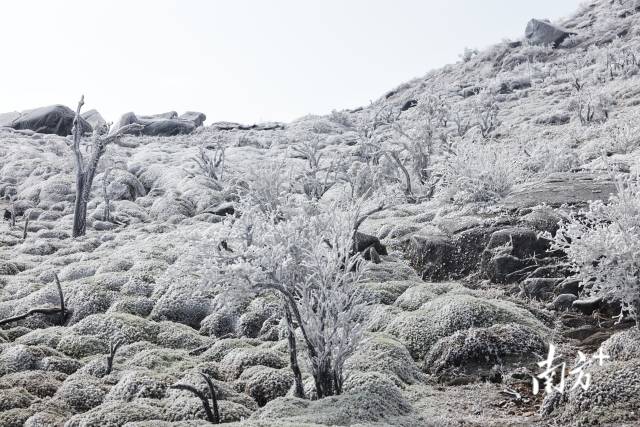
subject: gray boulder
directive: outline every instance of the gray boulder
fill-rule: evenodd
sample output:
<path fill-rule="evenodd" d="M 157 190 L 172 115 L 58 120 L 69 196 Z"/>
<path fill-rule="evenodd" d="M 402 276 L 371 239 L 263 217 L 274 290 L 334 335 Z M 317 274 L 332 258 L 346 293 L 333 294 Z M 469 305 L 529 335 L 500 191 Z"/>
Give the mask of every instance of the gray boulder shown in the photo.
<path fill-rule="evenodd" d="M 106 121 L 96 109 L 92 109 L 82 114 L 81 113 L 81 117 L 89 123 L 94 130 L 108 130 L 108 126 Z"/>
<path fill-rule="evenodd" d="M 142 135 L 153 136 L 172 136 L 184 134 L 189 134 L 195 130 L 196 126 L 194 122 L 172 119 L 159 119 L 161 120 L 143 121 L 144 128 L 142 131 Z"/>
<path fill-rule="evenodd" d="M 568 37 L 575 34 L 563 28 L 556 26 L 544 20 L 533 19 L 529 21 L 525 30 L 525 38 L 531 43 L 535 45 L 552 45 L 556 47 L 558 46 Z"/>
<path fill-rule="evenodd" d="M 206 115 L 204 113 L 198 112 L 188 111 L 177 118 L 181 120 L 192 121 L 196 126 L 197 127 L 202 125 L 206 119 Z"/>
<path fill-rule="evenodd" d="M 1 118 L 3 122 L 2 125 L 10 127 L 17 130 L 31 130 L 35 132 L 47 134 L 56 134 L 60 136 L 66 136 L 71 134 L 75 115 L 74 111 L 67 107 L 62 105 L 54 105 L 24 111 L 18 114 L 12 113 L 3 114 Z M 84 133 L 92 132 L 92 127 L 85 119 L 81 118 L 80 122 L 82 131 Z"/>

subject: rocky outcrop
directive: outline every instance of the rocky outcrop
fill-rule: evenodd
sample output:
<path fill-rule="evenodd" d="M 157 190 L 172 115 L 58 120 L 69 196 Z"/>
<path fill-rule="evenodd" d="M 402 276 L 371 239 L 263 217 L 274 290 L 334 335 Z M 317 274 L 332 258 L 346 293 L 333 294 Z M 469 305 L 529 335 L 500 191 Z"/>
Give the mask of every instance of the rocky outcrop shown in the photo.
<path fill-rule="evenodd" d="M 586 205 L 588 201 L 595 200 L 607 201 L 612 193 L 616 192 L 615 184 L 608 175 L 600 175 L 588 173 L 557 173 L 551 175 L 543 181 L 524 184 L 517 187 L 501 201 L 501 205 L 508 209 L 528 208 L 545 204 L 551 207 L 558 207 L 564 204 L 571 205 Z"/>
<path fill-rule="evenodd" d="M 552 45 L 556 47 L 558 46 L 568 37 L 575 34 L 561 27 L 554 25 L 549 22 L 544 20 L 532 19 L 527 25 L 525 32 L 526 39 L 531 43 L 537 45 Z"/>
<path fill-rule="evenodd" d="M 233 122 L 218 122 L 211 124 L 211 128 L 218 130 L 254 130 L 258 131 L 279 130 L 285 129 L 285 124 L 278 122 L 269 122 L 249 125 L 245 125 Z"/>
<path fill-rule="evenodd" d="M 112 129 L 114 131 L 132 123 L 137 123 L 145 126 L 139 134 L 149 136 L 172 136 L 190 134 L 206 120 L 206 114 L 195 112 L 188 112 L 179 117 L 175 111 L 147 116 L 137 116 L 134 112 L 129 112 L 122 115 L 120 119 Z"/>
<path fill-rule="evenodd" d="M 75 112 L 69 108 L 63 105 L 53 105 L 24 111 L 20 113 L 8 113 L 0 115 L 0 126 L 6 126 L 18 130 L 30 130 L 38 133 L 51 134 L 55 134 L 61 136 L 66 136 L 72 134 L 73 122 L 75 116 Z M 83 118 L 80 119 L 81 126 L 83 133 L 87 133 L 93 130 L 91 125 Z"/>

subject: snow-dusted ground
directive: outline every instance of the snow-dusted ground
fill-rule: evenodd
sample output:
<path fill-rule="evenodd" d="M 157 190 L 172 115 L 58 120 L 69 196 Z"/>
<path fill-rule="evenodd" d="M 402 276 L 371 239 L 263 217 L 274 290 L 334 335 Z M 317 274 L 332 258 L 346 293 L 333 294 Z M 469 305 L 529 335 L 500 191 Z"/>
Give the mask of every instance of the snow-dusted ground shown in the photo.
<path fill-rule="evenodd" d="M 120 426 L 201 425 L 205 415 L 199 400 L 188 392 L 168 388 L 177 382 L 207 389 L 199 373 L 210 375 L 219 394 L 220 415 L 224 422 L 247 420 L 244 425 L 485 425 L 638 423 L 640 411 L 640 335 L 626 323 L 616 326 L 604 307 L 599 319 L 562 306 L 556 296 L 578 292 L 563 280 L 570 275 L 557 254 L 546 254 L 538 232 L 553 232 L 562 215 L 597 199 L 606 201 L 615 188 L 609 170 L 635 173 L 638 166 L 638 65 L 624 62 L 631 51 L 639 56 L 639 16 L 632 2 L 600 2 L 585 7 L 563 24 L 579 34 L 556 50 L 504 42 L 470 59 L 413 80 L 361 110 L 306 117 L 275 130 L 221 130 L 209 126 L 190 135 L 163 138 L 128 137 L 110 146 L 100 165 L 89 204 L 88 235 L 71 239 L 74 193 L 73 155 L 67 138 L 0 129 L 0 210 L 13 208 L 17 215 L 15 228 L 8 221 L 0 222 L 0 320 L 60 303 L 53 273 L 60 279 L 69 315 L 35 315 L 2 326 L 0 333 L 0 425 Z M 397 200 L 362 224 L 361 231 L 377 236 L 389 250 L 362 285 L 371 306 L 363 320 L 367 338 L 346 363 L 344 394 L 315 401 L 293 398 L 285 329 L 277 299 L 263 296 L 243 303 L 235 312 L 220 309 L 220 290 L 208 284 L 196 243 L 206 229 L 216 228 L 233 197 L 206 178 L 195 160 L 201 147 L 225 146 L 224 180 L 240 186 L 258 177 L 265 166 L 279 165 L 294 194 L 303 192 L 307 161 L 295 149 L 304 141 L 319 141 L 323 167 L 341 162 L 352 169 L 363 165 L 363 128 L 382 107 L 397 109 L 411 99 L 422 101 L 428 94 L 444 100 L 451 115 L 439 131 L 449 136 L 433 153 L 433 175 L 440 177 L 432 199 L 402 200 L 403 173 L 385 164 L 372 190 Z M 552 341 L 570 364 L 580 350 L 590 353 L 602 344 L 612 362 L 593 371 L 589 391 L 576 390 L 545 400 L 532 394 L 531 380 Z M 477 125 L 461 136 L 455 120 L 473 125 L 487 109 L 496 107 L 499 122 L 488 138 L 482 138 Z M 420 134 L 426 124 L 420 104 L 401 113 L 397 122 L 409 134 Z M 578 78 L 597 112 L 593 122 L 582 125 L 575 107 L 581 100 L 573 85 Z M 107 188 L 112 220 L 104 220 L 103 171 L 112 168 Z M 104 375 L 110 342 L 120 341 L 111 373 Z M 322 197 L 324 204 L 348 187 L 342 180 Z M 429 191 L 413 175 L 414 191 L 420 197 Z M 306 387 L 312 387 L 307 368 L 302 366 Z M 625 66 L 610 66 L 614 58 Z"/>

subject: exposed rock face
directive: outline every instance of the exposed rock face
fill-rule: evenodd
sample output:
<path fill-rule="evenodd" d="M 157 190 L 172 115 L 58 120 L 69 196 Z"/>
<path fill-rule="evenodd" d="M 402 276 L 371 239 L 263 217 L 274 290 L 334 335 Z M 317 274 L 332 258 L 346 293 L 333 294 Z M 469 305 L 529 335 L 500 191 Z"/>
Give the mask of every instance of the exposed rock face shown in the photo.
<path fill-rule="evenodd" d="M 112 130 L 113 131 L 129 124 L 136 123 L 143 125 L 144 129 L 141 132 L 142 135 L 153 136 L 171 136 L 189 134 L 202 124 L 207 119 L 205 114 L 197 112 L 188 112 L 179 117 L 175 111 L 147 116 L 138 116 L 134 113 L 130 112 L 123 114 Z"/>
<path fill-rule="evenodd" d="M 612 193 L 616 192 L 615 184 L 608 175 L 596 175 L 588 173 L 558 173 L 550 175 L 545 181 L 525 184 L 515 188 L 512 192 L 503 199 L 502 206 L 514 209 L 532 207 L 545 204 L 552 207 L 558 207 L 564 204 L 571 205 L 582 205 L 591 200 L 598 200 L 607 201 Z"/>
<path fill-rule="evenodd" d="M 547 21 L 535 19 L 531 19 L 527 25 L 525 32 L 525 36 L 530 43 L 537 45 L 550 45 L 557 46 L 569 36 L 575 34 L 560 27 L 554 25 Z"/>
<path fill-rule="evenodd" d="M 75 115 L 74 111 L 67 107 L 62 105 L 51 105 L 53 106 L 42 107 L 30 110 L 26 110 L 20 113 L 8 113 L 0 115 L 0 125 L 10 127 L 17 130 L 29 130 L 40 133 L 49 134 L 56 134 L 60 136 L 66 136 L 71 134 Z M 81 125 L 83 133 L 92 132 L 92 126 L 85 119 L 81 118 Z"/>

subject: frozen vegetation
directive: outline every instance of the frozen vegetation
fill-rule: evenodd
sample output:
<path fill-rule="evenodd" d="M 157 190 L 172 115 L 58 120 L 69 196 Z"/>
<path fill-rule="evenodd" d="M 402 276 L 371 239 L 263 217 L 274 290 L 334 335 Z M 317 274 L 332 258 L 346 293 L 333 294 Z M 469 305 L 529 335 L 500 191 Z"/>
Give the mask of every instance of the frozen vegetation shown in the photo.
<path fill-rule="evenodd" d="M 465 50 L 460 61 L 399 86 L 368 106 L 293 121 L 246 126 L 219 121 L 203 127 L 204 115 L 192 112 L 145 116 L 126 113 L 111 129 L 98 112 L 56 107 L 0 115 L 0 173 L 0 389 L 0 426 L 193 426 L 219 422 L 250 426 L 387 425 L 637 425 L 640 421 L 640 284 L 640 2 L 597 0 L 556 25 L 532 20 L 522 40 L 506 40 L 484 51 Z M 580 352 L 591 355 L 600 347 L 611 358 L 602 366 L 590 365 L 591 385 L 586 392 L 569 381 L 564 393 L 533 393 L 532 384 L 551 342 L 569 365 Z"/>

